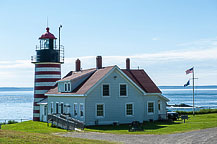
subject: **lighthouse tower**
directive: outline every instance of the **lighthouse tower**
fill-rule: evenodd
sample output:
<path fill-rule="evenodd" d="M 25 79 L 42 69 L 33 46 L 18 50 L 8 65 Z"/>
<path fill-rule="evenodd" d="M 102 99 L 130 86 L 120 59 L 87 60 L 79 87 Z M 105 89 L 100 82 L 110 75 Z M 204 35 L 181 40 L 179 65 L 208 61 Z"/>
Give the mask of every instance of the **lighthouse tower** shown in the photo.
<path fill-rule="evenodd" d="M 37 103 L 41 101 L 46 100 L 47 97 L 44 94 L 49 90 L 55 86 L 57 79 L 58 81 L 61 77 L 61 65 L 64 61 L 64 50 L 63 46 L 57 46 L 56 43 L 56 39 L 57 39 L 53 34 L 49 32 L 49 27 L 46 28 L 46 33 L 42 34 L 40 38 L 39 37 L 40 45 L 36 47 L 36 56 L 32 57 L 32 63 L 35 64 L 35 75 L 34 90 L 34 94 L 33 115 L 33 120 L 35 121 L 39 121 L 40 119 L 40 107 Z"/>

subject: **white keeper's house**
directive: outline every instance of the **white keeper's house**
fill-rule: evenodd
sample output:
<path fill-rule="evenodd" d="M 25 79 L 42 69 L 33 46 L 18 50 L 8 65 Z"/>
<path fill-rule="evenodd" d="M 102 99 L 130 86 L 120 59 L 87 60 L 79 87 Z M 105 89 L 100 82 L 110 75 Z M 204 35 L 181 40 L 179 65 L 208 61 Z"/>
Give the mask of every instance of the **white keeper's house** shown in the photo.
<path fill-rule="evenodd" d="M 117 65 L 113 66 L 107 66 L 103 67 L 102 62 L 102 56 L 96 56 L 96 68 L 81 70 L 81 62 L 78 58 L 75 63 L 75 71 L 71 71 L 64 77 L 52 83 L 52 86 L 49 90 L 46 86 L 42 86 L 39 82 L 40 87 L 35 86 L 35 93 L 39 93 L 36 89 L 43 88 L 43 97 L 35 100 L 33 105 L 36 105 L 35 110 L 37 110 L 38 115 L 34 115 L 36 120 L 47 121 L 47 114 L 66 114 L 73 118 L 84 122 L 86 126 L 98 124 L 101 125 L 117 123 L 122 124 L 130 123 L 133 121 L 137 121 L 141 122 L 145 121 L 162 119 L 166 119 L 166 104 L 169 100 L 165 97 L 164 97 L 159 89 L 154 83 L 143 69 L 130 69 L 130 58 L 126 59 L 126 69 L 120 69 Z M 49 62 L 50 60 L 39 61 L 33 62 L 40 67 L 35 69 L 41 74 L 34 79 L 37 81 L 43 81 L 46 77 L 45 75 L 54 75 L 49 77 L 51 80 L 56 78 L 54 72 L 60 74 L 59 69 L 61 63 L 59 59 Z M 46 67 L 49 67 L 52 72 L 39 72 L 40 71 L 46 71 Z M 44 81 L 44 85 L 48 84 L 49 82 Z M 49 42 L 49 37 L 45 37 Z M 56 63 L 57 67 L 54 67 Z"/>

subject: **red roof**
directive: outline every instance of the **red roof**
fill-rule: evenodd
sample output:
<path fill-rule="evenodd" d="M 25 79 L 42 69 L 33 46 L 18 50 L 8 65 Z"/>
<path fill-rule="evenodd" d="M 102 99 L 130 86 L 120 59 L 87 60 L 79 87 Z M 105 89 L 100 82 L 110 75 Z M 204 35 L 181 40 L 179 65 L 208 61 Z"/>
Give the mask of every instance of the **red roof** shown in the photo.
<path fill-rule="evenodd" d="M 58 88 L 56 87 L 53 89 L 49 90 L 46 94 L 84 94 L 101 79 L 115 66 L 108 66 L 110 67 L 106 67 L 101 69 L 96 70 L 96 69 L 81 70 L 83 71 L 76 73 L 73 74 L 73 71 L 70 76 L 70 74 L 68 74 L 69 76 L 64 78 L 61 80 L 59 81 L 66 80 L 71 80 L 75 78 L 79 78 L 80 76 L 80 78 L 84 75 L 88 73 L 95 72 L 88 78 L 87 79 L 87 80 L 79 86 L 78 85 L 78 89 L 77 87 L 76 90 L 70 93 L 58 92 Z"/>
<path fill-rule="evenodd" d="M 64 77 L 63 79 L 59 80 L 60 81 L 70 80 L 82 78 L 82 76 L 87 75 L 88 73 L 90 74 L 88 78 L 82 83 L 74 90 L 70 93 L 58 92 L 58 88 L 56 87 L 53 89 L 49 90 L 46 94 L 84 94 L 90 89 L 112 69 L 115 66 L 110 66 L 100 69 L 89 69 L 78 72 L 71 72 Z M 145 72 L 144 70 L 122 70 L 131 80 L 143 90 L 147 93 L 161 93 L 161 91 L 159 89 Z"/>
<path fill-rule="evenodd" d="M 47 32 L 41 35 L 42 36 L 38 39 L 56 39 L 56 38 L 53 34 L 49 32 L 49 27 L 47 27 L 46 30 Z"/>
<path fill-rule="evenodd" d="M 144 70 L 127 70 L 123 69 L 122 71 L 131 79 L 142 89 L 147 93 L 163 93 L 160 90 L 151 79 Z"/>

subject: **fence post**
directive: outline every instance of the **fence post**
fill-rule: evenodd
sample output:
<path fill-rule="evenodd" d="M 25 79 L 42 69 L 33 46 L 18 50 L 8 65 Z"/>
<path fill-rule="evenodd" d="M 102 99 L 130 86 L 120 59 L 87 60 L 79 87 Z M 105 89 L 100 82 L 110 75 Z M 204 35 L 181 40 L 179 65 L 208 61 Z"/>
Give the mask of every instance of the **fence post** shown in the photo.
<path fill-rule="evenodd" d="M 69 126 L 68 119 L 68 115 L 67 117 L 67 131 L 69 130 Z"/>

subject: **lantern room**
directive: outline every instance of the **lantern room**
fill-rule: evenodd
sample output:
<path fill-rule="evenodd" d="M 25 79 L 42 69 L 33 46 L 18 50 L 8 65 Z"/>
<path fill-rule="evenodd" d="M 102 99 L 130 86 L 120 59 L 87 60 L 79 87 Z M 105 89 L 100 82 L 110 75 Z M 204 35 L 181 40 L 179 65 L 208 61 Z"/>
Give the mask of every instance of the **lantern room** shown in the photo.
<path fill-rule="evenodd" d="M 63 58 L 64 50 L 63 46 L 57 46 L 56 44 L 56 40 L 57 38 L 51 33 L 48 31 L 50 30 L 48 26 L 46 29 L 46 32 L 39 37 L 40 44 L 38 45 L 40 46 L 36 46 L 36 56 L 32 57 L 32 63 L 49 62 L 63 63 Z"/>
<path fill-rule="evenodd" d="M 48 28 L 47 26 L 46 31 L 48 31 L 39 38 L 40 42 L 40 49 L 54 49 L 54 48 L 56 45 L 56 38 L 53 34 L 49 32 L 49 26 Z"/>

